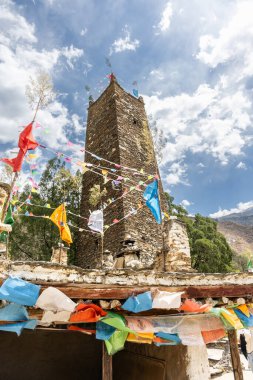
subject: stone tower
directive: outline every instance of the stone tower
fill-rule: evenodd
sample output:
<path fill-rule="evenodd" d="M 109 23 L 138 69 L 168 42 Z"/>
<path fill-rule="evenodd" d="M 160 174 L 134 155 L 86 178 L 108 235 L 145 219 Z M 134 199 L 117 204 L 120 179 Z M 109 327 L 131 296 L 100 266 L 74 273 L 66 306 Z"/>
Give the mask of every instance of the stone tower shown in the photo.
<path fill-rule="evenodd" d="M 104 210 L 105 225 L 113 225 L 105 232 L 103 244 L 103 252 L 111 255 L 120 262 L 120 257 L 130 254 L 133 259 L 129 265 L 132 269 L 153 268 L 156 264 L 163 247 L 162 226 L 157 224 L 149 209 L 145 206 L 139 208 L 143 200 L 142 195 L 145 188 L 141 181 L 149 183 L 153 180 L 151 175 L 159 177 L 158 169 L 152 140 L 142 97 L 137 98 L 126 92 L 117 82 L 112 73 L 110 84 L 96 101 L 91 100 L 89 104 L 85 150 L 85 162 L 100 165 L 100 169 L 91 168 L 101 174 L 101 165 L 108 171 L 107 184 L 102 176 L 88 170 L 83 176 L 83 182 L 81 208 L 81 216 L 88 219 L 90 211 L 94 211 L 99 205 L 95 208 L 91 206 L 89 202 L 90 190 L 95 184 L 99 184 L 102 189 L 106 188 L 107 193 L 103 200 L 108 206 Z M 85 231 L 80 233 L 77 258 L 78 265 L 84 268 L 94 268 L 99 267 L 101 260 L 102 243 L 100 236 Z M 121 219 L 134 210 L 137 210 L 136 214 L 117 223 L 112 222 Z M 79 227 L 87 230 L 87 220 L 83 219 Z M 144 175 L 132 170 L 125 170 L 124 166 L 146 173 Z M 97 156 L 117 164 L 116 166 L 103 160 L 98 160 Z M 163 199 L 161 182 L 159 180 L 160 195 Z M 129 191 L 131 186 L 132 190 L 127 195 L 123 196 L 124 192 Z M 108 205 L 108 203 L 108 199 L 116 200 Z M 117 180 L 116 185 L 112 183 L 111 179 Z M 127 177 L 127 180 L 121 180 L 121 177 Z M 137 185 L 137 189 L 132 189 Z"/>

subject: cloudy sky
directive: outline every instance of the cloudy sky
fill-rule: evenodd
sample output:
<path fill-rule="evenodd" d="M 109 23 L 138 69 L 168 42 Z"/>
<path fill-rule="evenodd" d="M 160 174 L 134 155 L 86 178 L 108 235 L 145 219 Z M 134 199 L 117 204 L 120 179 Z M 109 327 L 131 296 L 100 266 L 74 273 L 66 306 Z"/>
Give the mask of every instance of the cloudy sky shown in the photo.
<path fill-rule="evenodd" d="M 58 96 L 50 107 L 39 113 L 38 119 L 43 127 L 35 130 L 36 139 L 52 148 L 70 153 L 69 140 L 77 144 L 70 149 L 77 151 L 83 144 L 85 133 L 88 94 L 84 87 L 89 85 L 91 93 L 96 99 L 108 84 L 107 75 L 111 69 L 105 64 L 105 57 L 109 58 L 119 82 L 127 91 L 132 92 L 132 82 L 137 81 L 139 93 L 144 97 L 147 112 L 156 122 L 166 138 L 161 171 L 165 188 L 192 213 L 221 215 L 238 209 L 242 210 L 253 205 L 253 142 L 252 138 L 253 40 L 253 1 L 235 0 L 127 0 L 0 0 L 0 156 L 12 155 L 21 126 L 26 124 L 33 118 L 25 96 L 25 89 L 30 77 L 35 75 L 41 69 L 50 73 Z M 40 157 L 42 169 L 46 158 Z"/>

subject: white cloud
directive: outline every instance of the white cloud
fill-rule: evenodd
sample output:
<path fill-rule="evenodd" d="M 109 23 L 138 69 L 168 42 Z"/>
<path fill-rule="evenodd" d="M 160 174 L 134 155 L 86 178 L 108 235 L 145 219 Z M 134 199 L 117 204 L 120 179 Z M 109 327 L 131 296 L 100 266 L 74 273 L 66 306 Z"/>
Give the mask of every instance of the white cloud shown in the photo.
<path fill-rule="evenodd" d="M 181 201 L 181 205 L 186 208 L 190 206 L 191 205 L 193 204 L 189 201 L 185 199 Z"/>
<path fill-rule="evenodd" d="M 24 17 L 15 12 L 13 3 L 9 0 L 2 0 L 0 8 L 0 43 L 3 42 L 7 45 L 10 46 L 19 42 L 35 43 L 38 40 L 34 34 L 35 28 L 33 24 L 28 24 Z"/>
<path fill-rule="evenodd" d="M 253 7 L 253 2 L 250 0 L 237 1 L 237 7 L 232 18 L 230 20 L 227 25 L 220 30 L 217 37 L 211 34 L 200 36 L 200 49 L 197 58 L 209 66 L 214 68 L 221 64 L 229 62 L 233 62 L 233 67 L 238 66 L 242 67 L 242 71 L 237 70 L 237 74 L 234 79 L 239 80 L 246 75 L 253 75 L 253 55 L 252 51 L 253 37 L 253 25 L 252 21 Z"/>
<path fill-rule="evenodd" d="M 175 162 L 170 166 L 169 170 L 169 174 L 166 176 L 165 180 L 169 187 L 177 185 L 181 183 L 185 185 L 189 185 L 188 184 L 186 177 L 187 166 L 181 162 Z"/>
<path fill-rule="evenodd" d="M 211 155 L 223 165 L 228 164 L 230 157 L 242 155 L 244 149 L 250 140 L 250 138 L 247 134 L 251 127 L 251 111 L 252 107 L 247 95 L 240 90 L 231 93 L 229 89 L 224 89 L 219 81 L 213 88 L 206 84 L 201 84 L 194 93 L 190 94 L 183 93 L 175 96 L 164 97 L 152 96 L 144 96 L 147 112 L 152 115 L 156 119 L 158 128 L 162 130 L 167 139 L 167 143 L 163 151 L 163 165 L 173 162 L 182 160 L 189 151 L 194 154 L 201 153 Z"/>
<path fill-rule="evenodd" d="M 218 209 L 220 210 L 216 212 L 209 215 L 212 218 L 218 218 L 229 215 L 235 213 L 239 213 L 245 211 L 250 208 L 253 207 L 253 201 L 243 203 L 243 202 L 238 203 L 236 207 L 229 210 L 223 209 Z"/>
<path fill-rule="evenodd" d="M 236 167 L 238 169 L 247 170 L 247 167 L 245 163 L 241 161 L 240 161 Z"/>
<path fill-rule="evenodd" d="M 160 31 L 155 33 L 158 34 L 160 33 L 158 32 L 164 32 L 168 30 L 170 26 L 172 16 L 173 12 L 172 6 L 171 2 L 168 2 L 165 7 L 162 13 L 160 21 L 158 24 L 158 25 L 154 28 L 159 30 Z"/>
<path fill-rule="evenodd" d="M 144 96 L 147 112 L 152 115 L 157 122 L 158 129 L 162 130 L 167 140 L 163 153 L 162 172 L 170 165 L 179 162 L 183 164 L 188 154 L 207 155 L 222 165 L 227 165 L 232 161 L 232 157 L 240 158 L 244 156 L 246 147 L 252 146 L 252 125 L 253 113 L 252 96 L 253 58 L 252 48 L 253 42 L 253 25 L 251 16 L 253 12 L 253 2 L 248 0 L 236 1 L 236 5 L 231 12 L 232 16 L 225 17 L 228 13 L 222 8 L 221 15 L 215 15 L 213 11 L 210 17 L 216 19 L 207 25 L 208 34 L 199 37 L 195 35 L 196 39 L 199 43 L 197 57 L 199 61 L 197 65 L 201 68 L 199 78 L 201 78 L 201 70 L 207 70 L 206 79 L 211 75 L 212 83 L 200 83 L 194 91 L 188 90 L 188 93 L 180 92 L 180 84 L 176 89 L 174 96 L 164 96 L 166 89 L 160 85 L 159 90 L 160 94 L 153 92 L 152 96 Z M 178 76 L 172 77 L 173 67 L 168 74 L 165 66 L 161 65 L 150 71 L 150 80 L 158 79 L 160 72 L 164 77 L 163 82 L 177 82 Z M 177 173 L 171 173 L 168 179 L 175 183 L 180 183 Z M 245 164 L 239 164 L 238 169 L 245 169 Z M 184 180 L 187 180 L 187 172 L 184 172 Z M 149 95 L 152 93 L 149 86 Z M 199 164 L 198 168 L 203 169 Z"/>
<path fill-rule="evenodd" d="M 151 70 L 149 74 L 155 78 L 156 80 L 159 79 L 157 80 L 162 80 L 164 79 L 164 75 L 162 71 L 158 69 L 155 69 Z"/>
<path fill-rule="evenodd" d="M 85 28 L 81 30 L 80 34 L 81 36 L 85 36 L 87 33 L 88 30 L 85 26 Z"/>
<path fill-rule="evenodd" d="M 60 51 L 60 55 L 61 55 L 66 58 L 67 63 L 70 68 L 73 69 L 74 67 L 74 65 L 79 58 L 83 56 L 84 52 L 82 49 L 77 48 L 72 45 L 68 47 L 63 47 Z"/>
<path fill-rule="evenodd" d="M 72 123 L 74 124 L 72 124 L 76 134 L 78 134 L 83 133 L 84 135 L 84 129 L 85 131 L 84 125 L 80 116 L 76 114 L 73 114 L 71 117 Z"/>
<path fill-rule="evenodd" d="M 19 14 L 18 9 L 11 1 L 5 0 L 0 4 L 0 85 L 0 141 L 3 143 L 11 143 L 15 145 L 17 141 L 20 125 L 26 125 L 32 118 L 34 112 L 29 109 L 25 95 L 25 89 L 30 77 L 34 77 L 38 70 L 43 70 L 49 73 L 54 74 L 57 70 L 61 70 L 65 61 L 69 68 L 73 68 L 75 63 L 83 54 L 83 50 L 75 48 L 73 45 L 52 50 L 38 49 L 34 25 L 30 24 L 24 17 Z M 48 144 L 55 147 L 66 140 L 65 131 L 65 127 L 71 123 L 71 117 L 67 109 L 59 100 L 55 100 L 47 110 L 39 111 L 38 117 L 40 121 L 48 127 L 50 139 L 48 139 Z M 35 133 L 45 139 L 40 130 L 36 128 Z"/>
<path fill-rule="evenodd" d="M 134 51 L 139 47 L 140 43 L 141 42 L 137 39 L 135 39 L 131 40 L 131 36 L 127 26 L 123 29 L 124 35 L 124 37 L 122 37 L 114 41 L 110 49 L 110 56 L 113 52 L 117 53 L 122 52 L 127 50 Z"/>

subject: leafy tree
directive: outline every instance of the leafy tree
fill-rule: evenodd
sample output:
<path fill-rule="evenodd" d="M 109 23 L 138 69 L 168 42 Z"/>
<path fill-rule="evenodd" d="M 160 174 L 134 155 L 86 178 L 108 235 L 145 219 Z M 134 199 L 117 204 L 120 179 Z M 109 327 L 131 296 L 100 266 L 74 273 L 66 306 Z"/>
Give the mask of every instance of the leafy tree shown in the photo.
<path fill-rule="evenodd" d="M 49 161 L 45 170 L 42 175 L 39 187 L 40 193 L 32 193 L 31 203 L 38 206 L 33 206 L 26 203 L 20 208 L 19 213 L 23 214 L 27 211 L 37 215 L 45 215 L 50 216 L 53 210 L 45 207 L 47 203 L 53 208 L 57 207 L 65 201 L 67 210 L 75 214 L 79 214 L 81 190 L 81 174 L 78 170 L 74 175 L 66 168 L 64 163 L 60 159 L 56 158 Z M 56 225 L 47 219 L 22 216 L 16 218 L 13 227 L 13 231 L 10 235 L 10 251 L 12 259 L 50 260 L 52 252 L 52 248 L 57 246 L 60 241 L 59 231 Z M 73 242 L 70 246 L 69 254 L 71 263 L 74 263 L 74 259 L 76 255 L 78 232 L 78 228 L 71 228 Z M 27 186 L 20 196 L 20 201 L 24 202 L 28 199 L 30 192 L 30 187 Z M 67 217 L 76 227 L 79 223 L 79 218 L 69 213 Z"/>
<path fill-rule="evenodd" d="M 175 215 L 186 224 L 188 233 L 191 251 L 192 267 L 196 269 L 200 272 L 214 273 L 217 272 L 228 272 L 234 269 L 231 265 L 232 255 L 232 251 L 224 236 L 219 232 L 217 230 L 217 222 L 208 217 L 204 217 L 197 213 L 194 217 L 189 217 L 187 211 L 180 205 L 174 204 L 174 198 L 166 192 L 166 197 L 168 204 L 168 212 L 171 215 Z"/>

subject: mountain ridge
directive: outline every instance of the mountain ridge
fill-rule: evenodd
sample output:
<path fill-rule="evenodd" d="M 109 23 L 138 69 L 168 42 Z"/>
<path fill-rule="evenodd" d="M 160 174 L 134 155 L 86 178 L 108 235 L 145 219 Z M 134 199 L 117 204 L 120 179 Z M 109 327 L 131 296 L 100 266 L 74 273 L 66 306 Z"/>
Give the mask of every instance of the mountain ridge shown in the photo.
<path fill-rule="evenodd" d="M 214 218 L 219 222 L 228 221 L 233 222 L 237 224 L 240 224 L 249 226 L 253 226 L 253 207 L 251 207 L 243 211 L 236 213 L 232 213 L 228 215 L 218 218 Z"/>

